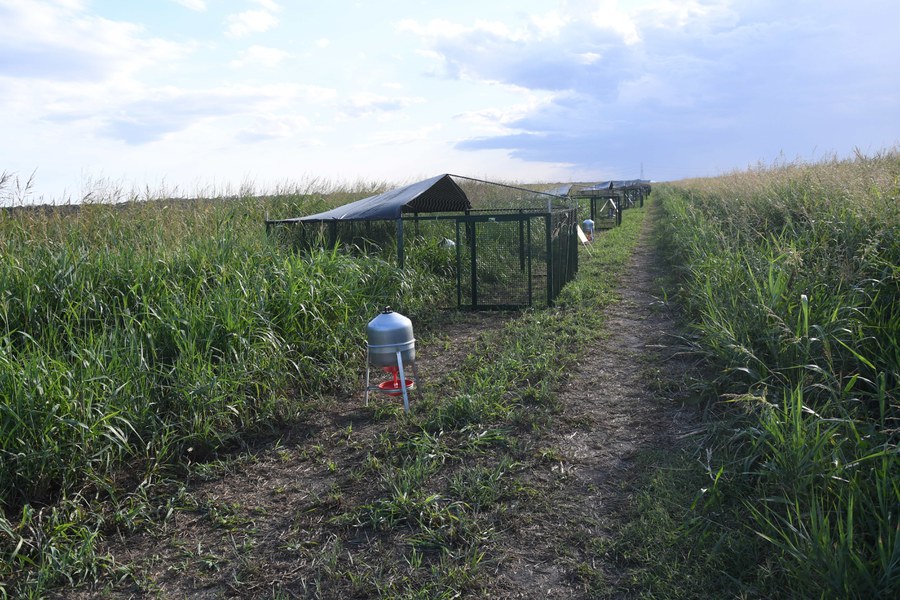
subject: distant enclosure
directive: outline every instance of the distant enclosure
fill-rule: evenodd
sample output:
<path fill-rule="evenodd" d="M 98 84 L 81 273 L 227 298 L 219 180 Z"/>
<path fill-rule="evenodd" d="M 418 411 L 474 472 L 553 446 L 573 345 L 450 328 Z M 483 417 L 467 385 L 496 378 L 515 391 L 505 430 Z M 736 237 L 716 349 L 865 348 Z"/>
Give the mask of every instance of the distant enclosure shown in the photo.
<path fill-rule="evenodd" d="M 402 267 L 406 262 L 432 271 L 455 283 L 443 303 L 465 309 L 515 309 L 524 307 L 552 305 L 563 286 L 576 276 L 578 265 L 577 209 L 571 197 L 455 175 L 444 174 L 314 215 L 266 221 L 267 229 L 300 249 L 324 246 L 381 255 Z"/>
<path fill-rule="evenodd" d="M 585 212 L 594 223 L 596 229 L 606 229 L 621 225 L 622 210 L 639 206 L 643 206 L 644 200 L 651 192 L 651 182 L 646 180 L 617 180 L 615 181 L 606 181 L 590 184 L 574 184 L 566 188 L 565 193 L 575 201 L 580 209 L 587 208 Z"/>

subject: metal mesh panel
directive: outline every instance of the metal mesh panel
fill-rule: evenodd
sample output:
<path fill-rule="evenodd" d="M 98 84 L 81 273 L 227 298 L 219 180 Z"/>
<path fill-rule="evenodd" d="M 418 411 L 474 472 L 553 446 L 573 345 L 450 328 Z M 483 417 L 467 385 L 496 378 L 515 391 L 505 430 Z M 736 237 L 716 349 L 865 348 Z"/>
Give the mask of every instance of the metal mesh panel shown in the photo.
<path fill-rule="evenodd" d="M 590 198 L 592 219 L 595 220 L 595 229 L 610 229 L 617 226 L 617 210 L 614 198 Z"/>
<path fill-rule="evenodd" d="M 532 258 L 534 245 L 533 230 L 530 217 L 517 215 L 499 215 L 495 217 L 481 216 L 471 216 L 457 220 L 458 300 L 459 306 L 473 308 L 508 308 L 530 306 L 533 302 Z"/>
<path fill-rule="evenodd" d="M 455 237 L 455 221 L 446 219 L 403 220 L 403 249 L 405 266 L 434 276 L 443 283 L 436 290 L 432 302 L 436 307 L 449 308 L 457 306 L 457 255 Z"/>
<path fill-rule="evenodd" d="M 472 202 L 472 208 L 465 214 L 407 214 L 400 220 L 348 220 L 272 222 L 274 234 L 285 239 L 295 248 L 336 247 L 349 252 L 380 256 L 386 260 L 432 274 L 449 283 L 434 289 L 448 290 L 446 298 L 435 298 L 438 305 L 455 305 L 461 308 L 512 308 L 551 305 L 562 287 L 576 275 L 577 261 L 576 210 L 568 200 L 527 189 L 453 176 L 456 182 Z"/>
<path fill-rule="evenodd" d="M 564 285 L 573 279 L 577 273 L 578 242 L 576 229 L 577 217 L 576 208 L 562 211 L 555 211 L 547 216 L 547 246 L 549 253 L 547 261 L 548 275 L 547 286 L 548 304 L 552 304 L 562 289 Z"/>
<path fill-rule="evenodd" d="M 457 218 L 458 303 L 460 307 L 477 308 L 509 308 L 529 306 L 545 306 L 552 303 L 564 285 L 574 277 L 577 271 L 578 242 L 575 226 L 577 215 L 575 208 L 544 213 L 529 213 L 521 210 L 519 214 L 475 215 Z"/>
<path fill-rule="evenodd" d="M 570 199 L 553 196 L 539 190 L 501 184 L 459 176 L 453 176 L 454 180 L 468 197 L 474 213 L 487 210 L 510 213 L 514 213 L 523 210 L 527 212 L 543 212 L 570 207 Z"/>

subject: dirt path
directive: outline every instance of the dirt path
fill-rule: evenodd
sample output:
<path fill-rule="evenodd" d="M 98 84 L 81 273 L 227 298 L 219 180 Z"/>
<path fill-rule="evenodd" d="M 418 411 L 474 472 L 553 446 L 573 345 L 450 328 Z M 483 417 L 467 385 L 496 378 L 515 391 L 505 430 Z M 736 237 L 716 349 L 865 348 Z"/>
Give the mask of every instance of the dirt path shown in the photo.
<path fill-rule="evenodd" d="M 327 524 L 328 515 L 348 501 L 348 474 L 361 466 L 384 435 L 396 429 L 394 418 L 379 418 L 358 393 L 322 404 L 302 426 L 284 432 L 278 441 L 235 459 L 196 471 L 195 479 L 180 490 L 172 490 L 171 507 L 159 506 L 159 513 L 174 509 L 162 528 L 111 538 L 107 548 L 118 564 L 132 565 L 130 579 L 101 591 L 83 592 L 81 597 L 269 597 L 278 589 L 291 590 L 285 597 L 312 597 L 317 568 L 352 544 L 372 544 L 372 540 L 337 539 Z M 629 498 L 629 484 L 636 476 L 635 456 L 643 450 L 666 446 L 687 420 L 676 399 L 663 399 L 655 382 L 680 368 L 668 345 L 673 324 L 656 296 L 658 269 L 645 222 L 644 234 L 622 279 L 619 304 L 608 307 L 608 336 L 589 347 L 560 394 L 562 410 L 548 429 L 529 442 L 536 448 L 535 459 L 524 468 L 526 482 L 541 500 L 520 508 L 527 519 L 508 519 L 508 526 L 491 545 L 500 551 L 480 568 L 488 571 L 483 595 L 494 598 L 569 598 L 585 596 L 585 583 L 576 575 L 588 566 L 611 582 L 621 575 L 591 558 L 580 541 L 610 535 L 610 520 Z M 441 374 L 456 369 L 484 332 L 500 327 L 511 315 L 465 314 L 445 334 L 435 335 L 420 351 L 421 376 L 431 385 L 441 385 Z"/>
<path fill-rule="evenodd" d="M 497 576 L 507 598 L 578 598 L 586 595 L 584 578 L 598 575 L 611 584 L 624 575 L 585 552 L 584 542 L 606 536 L 612 531 L 611 523 L 629 499 L 632 484 L 638 475 L 636 461 L 639 452 L 668 447 L 689 424 L 691 412 L 683 409 L 681 399 L 665 395 L 663 382 L 679 376 L 687 367 L 675 351 L 674 322 L 659 297 L 661 268 L 649 236 L 647 222 L 640 241 L 621 280 L 619 304 L 608 307 L 608 336 L 589 347 L 561 393 L 563 411 L 558 423 L 539 442 L 545 453 L 555 454 L 555 462 L 535 468 L 533 476 L 547 495 L 542 514 L 530 524 L 515 531 L 506 546 L 512 549 L 497 569 Z"/>

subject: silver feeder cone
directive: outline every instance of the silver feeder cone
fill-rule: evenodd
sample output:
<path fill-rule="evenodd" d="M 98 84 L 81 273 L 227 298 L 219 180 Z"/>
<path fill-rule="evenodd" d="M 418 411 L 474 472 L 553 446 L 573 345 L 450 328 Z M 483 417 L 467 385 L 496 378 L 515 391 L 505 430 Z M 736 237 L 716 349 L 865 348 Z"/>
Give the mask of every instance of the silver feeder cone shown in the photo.
<path fill-rule="evenodd" d="M 390 307 L 386 308 L 367 324 L 366 393 L 365 400 L 368 406 L 369 391 L 378 391 L 394 396 L 402 394 L 405 412 L 409 413 L 409 391 L 415 388 L 418 381 L 418 376 L 415 359 L 415 342 L 411 320 L 399 313 L 395 313 Z M 381 368 L 393 374 L 392 380 L 378 384 L 372 385 L 370 375 L 371 367 Z M 404 366 L 412 366 L 413 375 L 411 379 L 406 378 Z"/>

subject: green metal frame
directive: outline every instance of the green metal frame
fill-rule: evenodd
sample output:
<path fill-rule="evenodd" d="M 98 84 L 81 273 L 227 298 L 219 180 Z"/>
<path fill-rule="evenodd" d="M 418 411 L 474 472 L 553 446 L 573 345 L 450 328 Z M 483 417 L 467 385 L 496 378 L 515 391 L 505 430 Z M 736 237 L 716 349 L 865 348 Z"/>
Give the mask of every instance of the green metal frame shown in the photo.
<path fill-rule="evenodd" d="M 525 242 L 531 239 L 531 220 L 540 217 L 545 218 L 549 226 L 549 216 L 544 213 L 527 213 L 521 211 L 515 214 L 471 215 L 452 217 L 456 223 L 457 287 L 457 307 L 475 310 L 511 310 L 531 306 L 533 302 L 533 288 L 531 244 Z M 527 289 L 527 304 L 484 304 L 479 302 L 477 228 L 479 224 L 493 223 L 517 222 L 519 226 L 519 263 L 521 271 L 526 271 Z M 468 244 L 469 256 L 468 275 L 470 279 L 470 303 L 466 304 L 463 300 L 463 247 Z M 548 244 L 548 262 L 553 254 Z M 464 228 L 466 232 L 465 239 L 461 236 Z"/>

